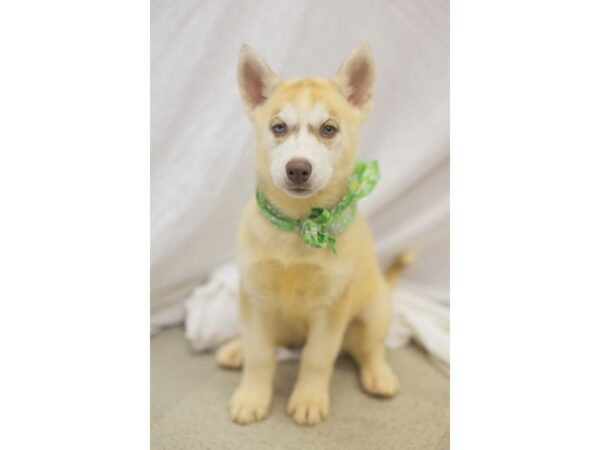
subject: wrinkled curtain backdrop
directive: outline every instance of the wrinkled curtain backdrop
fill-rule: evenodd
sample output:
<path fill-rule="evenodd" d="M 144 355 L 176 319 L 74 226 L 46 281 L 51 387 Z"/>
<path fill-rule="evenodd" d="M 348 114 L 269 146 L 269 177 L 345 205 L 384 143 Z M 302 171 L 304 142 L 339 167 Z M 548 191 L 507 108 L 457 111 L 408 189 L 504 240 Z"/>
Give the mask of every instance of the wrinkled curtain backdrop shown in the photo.
<path fill-rule="evenodd" d="M 235 234 L 243 206 L 254 194 L 253 150 L 254 138 L 250 123 L 244 115 L 236 83 L 236 65 L 241 44 L 247 42 L 258 50 L 282 79 L 302 76 L 331 77 L 358 42 L 368 40 L 375 58 L 377 74 L 374 109 L 363 128 L 358 153 L 360 159 L 379 159 L 383 178 L 373 193 L 358 204 L 371 226 L 381 264 L 385 266 L 395 254 L 408 247 L 418 250 L 419 257 L 403 278 L 445 299 L 449 288 L 449 6 L 446 0 L 406 0 L 388 1 L 328 0 L 232 1 L 210 0 L 151 0 L 151 307 L 153 331 L 166 324 L 181 323 L 184 316 L 183 302 L 198 284 L 202 284 L 216 267 L 235 259 Z"/>

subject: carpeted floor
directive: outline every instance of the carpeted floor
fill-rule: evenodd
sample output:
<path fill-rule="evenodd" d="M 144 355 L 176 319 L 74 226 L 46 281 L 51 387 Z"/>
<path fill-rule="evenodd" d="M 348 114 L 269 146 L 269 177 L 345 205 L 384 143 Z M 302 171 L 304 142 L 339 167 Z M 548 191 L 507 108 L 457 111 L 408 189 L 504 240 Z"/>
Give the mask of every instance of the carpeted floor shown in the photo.
<path fill-rule="evenodd" d="M 236 425 L 228 419 L 227 404 L 240 379 L 240 372 L 218 369 L 212 355 L 190 353 L 181 328 L 174 328 L 163 331 L 151 340 L 151 441 L 153 449 L 175 450 L 180 449 L 242 449 L 246 450 L 263 449 L 388 449 L 443 450 L 449 448 L 449 383 L 447 377 L 434 368 L 419 349 L 413 346 L 389 352 L 391 363 L 401 379 L 401 391 L 394 399 L 384 400 L 369 397 L 361 391 L 353 362 L 344 356 L 338 360 L 331 386 L 331 415 L 326 421 L 313 427 L 299 427 L 285 414 L 285 406 L 292 389 L 298 369 L 298 362 L 285 362 L 279 364 L 275 382 L 274 400 L 270 416 L 263 422 L 247 426 Z"/>

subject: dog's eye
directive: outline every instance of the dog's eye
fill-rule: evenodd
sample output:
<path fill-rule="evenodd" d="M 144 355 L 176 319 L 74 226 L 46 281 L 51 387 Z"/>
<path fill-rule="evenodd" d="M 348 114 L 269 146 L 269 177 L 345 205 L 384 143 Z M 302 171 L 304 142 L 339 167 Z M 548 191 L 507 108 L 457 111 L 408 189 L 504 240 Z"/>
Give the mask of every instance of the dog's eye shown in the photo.
<path fill-rule="evenodd" d="M 287 131 L 287 126 L 286 124 L 282 122 L 278 122 L 272 126 L 272 130 L 275 135 L 278 136 L 283 136 Z"/>
<path fill-rule="evenodd" d="M 324 124 L 321 128 L 321 135 L 325 137 L 330 138 L 334 136 L 337 132 L 338 131 L 336 127 L 330 124 Z"/>

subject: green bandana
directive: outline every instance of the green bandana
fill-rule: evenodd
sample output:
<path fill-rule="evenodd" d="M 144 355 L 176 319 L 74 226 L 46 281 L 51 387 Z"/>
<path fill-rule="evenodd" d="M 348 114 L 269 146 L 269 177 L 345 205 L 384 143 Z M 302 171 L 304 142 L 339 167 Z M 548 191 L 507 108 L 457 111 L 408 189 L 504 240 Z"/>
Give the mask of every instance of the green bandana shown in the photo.
<path fill-rule="evenodd" d="M 286 231 L 298 231 L 305 243 L 311 247 L 321 248 L 329 246 L 336 255 L 336 240 L 335 235 L 341 233 L 352 221 L 355 215 L 357 201 L 370 193 L 374 188 L 380 177 L 377 160 L 368 162 L 357 162 L 350 179 L 348 190 L 340 202 L 332 208 L 313 208 L 306 219 L 295 220 L 282 214 L 273 206 L 269 203 L 261 192 L 257 189 L 256 198 L 259 209 L 263 216 L 280 229 Z"/>

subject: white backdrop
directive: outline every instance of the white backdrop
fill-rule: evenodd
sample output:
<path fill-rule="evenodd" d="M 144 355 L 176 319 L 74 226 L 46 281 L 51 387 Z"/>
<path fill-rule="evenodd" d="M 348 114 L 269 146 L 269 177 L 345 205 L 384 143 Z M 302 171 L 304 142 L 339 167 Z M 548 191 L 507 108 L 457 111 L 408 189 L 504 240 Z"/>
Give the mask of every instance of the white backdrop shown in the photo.
<path fill-rule="evenodd" d="M 183 320 L 182 303 L 196 285 L 205 281 L 209 273 L 221 264 L 235 259 L 234 239 L 243 204 L 254 195 L 253 138 L 251 127 L 243 112 L 236 84 L 236 64 L 241 43 L 248 42 L 258 50 L 282 79 L 300 76 L 330 77 L 358 42 L 368 40 L 375 58 L 377 74 L 374 110 L 364 126 L 358 153 L 361 159 L 379 159 L 383 178 L 373 193 L 359 204 L 371 224 L 382 266 L 403 248 L 415 248 L 420 255 L 415 265 L 406 272 L 405 279 L 429 291 L 448 306 L 449 236 L 449 7 L 446 0 L 355 1 L 341 0 L 278 1 L 152 0 L 151 7 L 151 129 L 151 304 L 153 328 Z"/>

